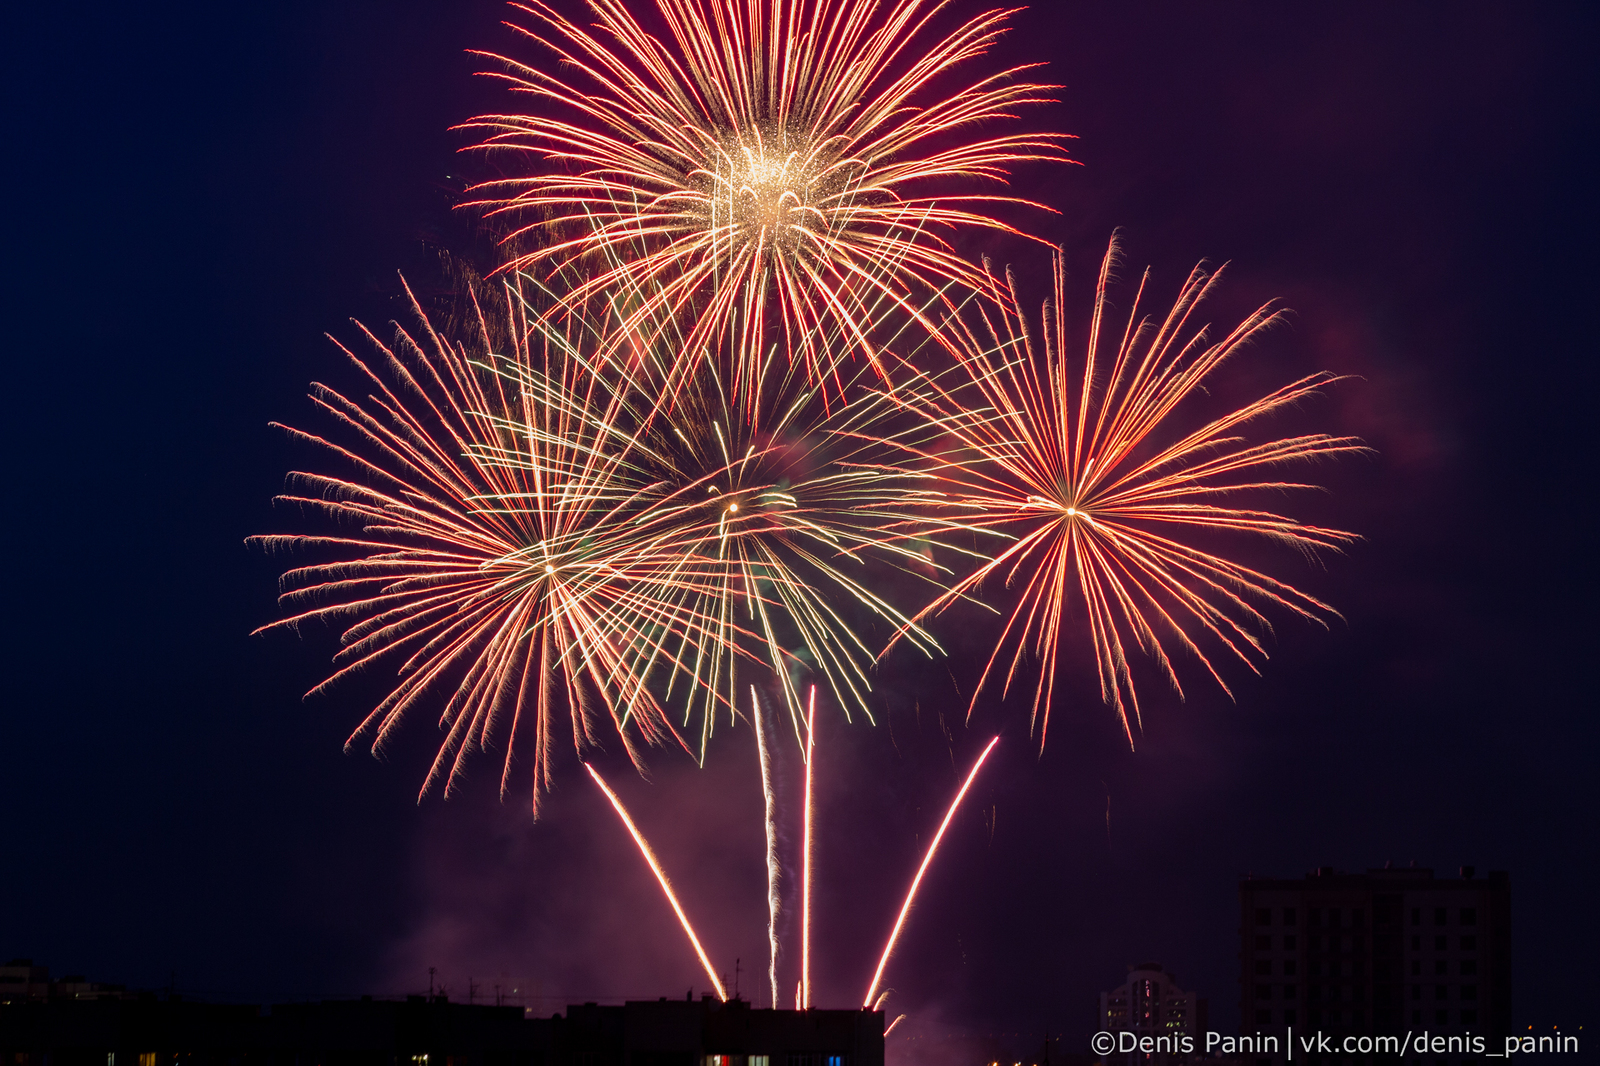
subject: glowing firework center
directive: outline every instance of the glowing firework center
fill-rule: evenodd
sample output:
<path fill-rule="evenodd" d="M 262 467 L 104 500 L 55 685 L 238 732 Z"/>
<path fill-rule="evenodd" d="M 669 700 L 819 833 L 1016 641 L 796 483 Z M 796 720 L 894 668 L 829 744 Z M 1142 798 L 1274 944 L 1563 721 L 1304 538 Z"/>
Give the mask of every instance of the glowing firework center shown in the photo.
<path fill-rule="evenodd" d="M 731 138 L 714 147 L 700 176 L 706 208 L 705 223 L 712 238 L 730 257 L 759 256 L 769 247 L 783 254 L 820 249 L 821 239 L 831 228 L 826 208 L 843 191 L 842 160 L 827 160 L 823 145 L 794 147 L 787 136 L 764 137 L 759 134 L 749 138 Z"/>

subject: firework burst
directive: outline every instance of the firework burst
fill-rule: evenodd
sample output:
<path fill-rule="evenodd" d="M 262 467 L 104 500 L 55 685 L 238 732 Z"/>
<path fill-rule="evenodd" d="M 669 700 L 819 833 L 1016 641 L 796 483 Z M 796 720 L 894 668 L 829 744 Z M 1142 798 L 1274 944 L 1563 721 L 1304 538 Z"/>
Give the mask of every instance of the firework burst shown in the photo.
<path fill-rule="evenodd" d="M 417 331 L 397 330 L 392 347 L 361 326 L 372 353 L 365 357 L 339 345 L 374 391 L 362 400 L 314 384 L 312 400 L 334 427 L 320 434 L 279 427 L 318 447 L 348 471 L 341 475 L 295 472 L 280 502 L 331 520 L 333 532 L 250 538 L 270 550 L 302 550 L 335 558 L 290 569 L 283 578 L 285 617 L 263 631 L 322 621 L 344 628 L 335 673 L 310 693 L 320 693 L 357 673 L 388 666 L 400 679 L 350 739 L 369 736 L 375 753 L 407 715 L 432 701 L 444 702 L 439 724 L 446 735 L 421 791 L 444 781 L 447 796 L 471 751 L 504 743 L 503 795 L 517 754 L 532 761 L 535 810 L 548 779 L 559 714 L 570 716 L 573 740 L 580 749 L 607 734 L 620 735 L 637 761 L 630 721 L 648 744 L 674 740 L 675 733 L 649 687 L 651 670 L 670 658 L 662 634 L 700 634 L 699 622 L 659 595 L 662 580 L 685 582 L 630 521 L 641 491 L 626 435 L 617 431 L 615 398 L 583 364 L 573 343 L 537 325 L 516 285 L 502 288 L 499 316 L 478 314 L 473 337 L 457 343 L 434 329 L 413 297 Z"/>
<path fill-rule="evenodd" d="M 1197 266 L 1166 316 L 1142 318 L 1139 307 L 1148 272 L 1120 330 L 1111 320 L 1106 291 L 1118 256 L 1114 239 L 1102 263 L 1082 363 L 1071 368 L 1063 307 L 1065 278 L 1057 255 L 1053 294 L 1037 327 L 1017 311 L 1014 278 L 1006 278 L 1008 299 L 966 319 L 962 359 L 952 375 L 916 374 L 916 385 L 886 398 L 917 415 L 944 441 L 922 453 L 943 467 L 952 489 L 940 506 L 955 524 L 1008 537 L 1005 549 L 937 597 L 918 617 L 938 612 L 995 577 L 1019 591 L 971 701 L 1000 673 L 1007 692 L 1030 656 L 1039 663 L 1032 696 L 1033 723 L 1044 741 L 1071 596 L 1082 596 L 1103 699 L 1116 709 L 1131 742 L 1140 711 L 1126 653 L 1128 643 L 1149 655 L 1180 698 L 1183 692 L 1167 648 L 1171 643 L 1189 654 L 1227 691 L 1213 659 L 1218 653 L 1257 670 L 1267 653 L 1259 634 L 1271 628 L 1264 611 L 1275 608 L 1324 625 L 1337 613 L 1322 601 L 1276 578 L 1191 543 L 1227 533 L 1267 538 L 1311 556 L 1355 541 L 1352 533 L 1309 525 L 1275 512 L 1232 506 L 1237 496 L 1286 493 L 1315 487 L 1272 477 L 1273 468 L 1367 451 L 1357 439 L 1317 433 L 1252 444 L 1241 434 L 1247 425 L 1302 401 L 1336 379 L 1326 372 L 1310 375 L 1189 431 L 1176 428 L 1177 412 L 1228 359 L 1277 320 L 1279 312 L 1264 306 L 1215 343 L 1190 318 L 1222 276 Z"/>
<path fill-rule="evenodd" d="M 760 347 L 731 337 L 736 328 L 761 337 L 771 325 L 814 383 L 827 379 L 852 347 L 874 361 L 878 352 L 869 335 L 884 300 L 917 315 L 911 294 L 919 283 L 983 280 L 947 243 L 946 235 L 967 227 L 1011 230 L 992 213 L 999 202 L 1028 202 L 969 190 L 972 179 L 1000 185 L 1019 161 L 1065 159 L 1061 134 L 991 133 L 991 127 L 1048 98 L 1052 88 L 1025 80 L 1026 65 L 964 80 L 952 72 L 995 46 L 1009 11 L 987 10 L 942 37 L 931 24 L 942 5 L 915 0 L 656 0 L 656 15 L 669 32 L 658 38 L 622 0 L 589 0 L 595 25 L 585 30 L 539 0 L 517 4 L 531 25 L 511 27 L 557 58 L 560 70 L 493 55 L 503 78 L 532 104 L 531 113 L 485 115 L 465 124 L 512 176 L 478 185 L 476 205 L 518 221 L 509 241 L 522 248 L 544 231 L 543 243 L 510 255 L 509 268 L 601 261 L 571 293 L 577 300 L 624 287 L 658 289 L 640 317 L 693 315 L 692 353 L 731 342 L 735 351 L 759 356 Z M 837 322 L 849 343 L 838 348 L 816 344 L 818 322 Z M 735 392 L 751 384 L 757 365 L 744 363 L 729 376 Z"/>

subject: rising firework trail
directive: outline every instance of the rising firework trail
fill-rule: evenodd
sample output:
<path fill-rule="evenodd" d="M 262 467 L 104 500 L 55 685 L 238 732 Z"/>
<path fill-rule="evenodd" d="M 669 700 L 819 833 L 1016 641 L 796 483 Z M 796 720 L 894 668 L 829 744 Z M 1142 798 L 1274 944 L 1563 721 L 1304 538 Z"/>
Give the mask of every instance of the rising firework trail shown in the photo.
<path fill-rule="evenodd" d="M 778 979 L 779 943 L 778 926 L 781 899 L 780 894 L 780 867 L 777 844 L 776 802 L 772 771 L 771 754 L 767 738 L 768 724 L 761 710 L 755 686 L 751 685 L 752 722 L 756 736 L 764 805 L 764 821 L 766 852 L 769 957 L 769 980 L 772 994 L 771 1005 L 776 1008 L 779 994 Z"/>
<path fill-rule="evenodd" d="M 1065 314 L 1065 271 L 1057 256 L 1053 292 L 1039 326 L 1018 313 L 1014 279 L 1007 275 L 1008 299 L 952 320 L 966 331 L 961 361 L 951 375 L 917 374 L 917 383 L 887 398 L 918 414 L 942 443 L 921 453 L 942 465 L 951 490 L 939 505 L 966 529 L 989 531 L 1010 540 L 1005 549 L 934 599 L 919 620 L 973 594 L 991 577 L 1020 590 L 972 697 L 972 707 L 998 670 L 1007 693 L 1029 657 L 1040 663 L 1032 700 L 1033 722 L 1044 742 L 1071 596 L 1081 595 L 1104 700 L 1115 708 L 1131 742 L 1140 711 L 1124 645 L 1131 643 L 1150 656 L 1180 699 L 1183 693 L 1164 643 L 1174 641 L 1228 691 L 1202 639 L 1257 672 L 1267 653 L 1258 633 L 1271 629 L 1264 610 L 1276 607 L 1325 626 L 1337 612 L 1311 595 L 1211 549 L 1215 540 L 1232 535 L 1270 539 L 1312 557 L 1358 539 L 1348 532 L 1303 523 L 1279 513 L 1230 505 L 1237 495 L 1279 495 L 1316 487 L 1268 476 L 1269 469 L 1369 451 L 1356 439 L 1315 433 L 1250 444 L 1242 432 L 1248 425 L 1303 402 L 1337 378 L 1315 373 L 1191 429 L 1178 429 L 1176 416 L 1227 360 L 1276 321 L 1280 312 L 1264 306 L 1214 343 L 1189 321 L 1222 274 L 1196 266 L 1165 316 L 1140 318 L 1147 272 L 1121 328 L 1110 321 L 1106 292 L 1118 255 L 1114 239 L 1102 263 L 1082 361 L 1073 368 Z"/>
<path fill-rule="evenodd" d="M 1030 66 L 962 73 L 1002 37 L 1009 11 L 991 9 L 942 34 L 933 26 L 943 5 L 923 0 L 656 0 L 654 18 L 641 19 L 625 0 L 590 0 L 591 27 L 571 22 L 542 0 L 518 3 L 526 24 L 507 24 L 548 57 L 526 61 L 480 52 L 500 69 L 492 72 L 530 105 L 525 113 L 486 114 L 466 124 L 507 177 L 477 185 L 475 206 L 515 221 L 508 268 L 577 266 L 587 277 L 571 294 L 575 300 L 647 283 L 660 287 L 649 303 L 636 309 L 639 322 L 666 313 L 696 322 L 686 352 L 714 351 L 737 330 L 778 337 L 814 382 L 824 382 L 851 349 L 876 360 L 868 310 L 886 300 L 915 315 L 917 289 L 983 277 L 953 251 L 946 236 L 971 227 L 1015 232 L 993 214 L 999 203 L 1028 203 L 995 192 L 1018 162 L 1065 159 L 1062 134 L 992 131 L 1029 107 L 1050 101 L 1053 87 L 1026 80 Z M 814 343 L 816 323 L 839 324 L 847 344 L 834 349 Z M 730 380 L 736 392 L 752 384 L 747 363 Z M 648 25 L 658 19 L 669 31 L 661 37 Z"/>
<path fill-rule="evenodd" d="M 813 806 L 815 705 L 815 686 L 810 691 L 809 707 L 806 721 L 805 776 L 802 845 L 802 968 L 798 1009 L 810 1008 L 811 1003 L 810 976 L 810 931 L 814 811 Z"/>
<path fill-rule="evenodd" d="M 883 974 L 908 915 L 921 882 L 931 863 L 939 845 L 955 814 L 985 761 L 1000 739 L 997 735 L 988 744 L 980 755 L 951 804 L 912 882 L 883 952 L 863 1002 L 863 1008 L 872 1009 L 874 996 L 881 982 Z"/>
<path fill-rule="evenodd" d="M 607 785 L 591 764 L 585 762 L 584 767 L 609 801 L 629 832 L 653 873 L 691 943 L 719 998 L 725 1002 L 728 998 L 725 989 L 704 950 L 654 853 L 617 796 Z"/>

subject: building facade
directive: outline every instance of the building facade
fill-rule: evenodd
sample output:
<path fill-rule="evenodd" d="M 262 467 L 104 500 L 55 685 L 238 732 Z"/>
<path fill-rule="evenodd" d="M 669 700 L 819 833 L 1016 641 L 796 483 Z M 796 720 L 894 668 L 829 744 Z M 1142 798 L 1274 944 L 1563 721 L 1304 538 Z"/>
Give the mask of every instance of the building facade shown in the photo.
<path fill-rule="evenodd" d="M 1286 1034 L 1291 1025 L 1302 1040 L 1316 1032 L 1329 1037 L 1327 1046 L 1376 1047 L 1372 1038 L 1443 1037 L 1443 1052 L 1429 1050 L 1428 1062 L 1476 1061 L 1473 1038 L 1481 1038 L 1490 1049 L 1500 1046 L 1511 1025 L 1509 874 L 1497 871 L 1480 880 L 1471 867 L 1463 867 L 1459 879 L 1437 879 L 1430 869 L 1373 869 L 1354 875 L 1323 867 L 1299 880 L 1248 878 L 1240 883 L 1240 1001 L 1242 1032 Z M 1253 1057 L 1253 1066 L 1275 1066 L 1288 1060 L 1282 1039 L 1275 1054 Z M 1359 1061 L 1397 1060 L 1386 1052 L 1356 1053 Z M 1296 1061 L 1317 1062 L 1317 1050 L 1297 1048 Z M 1401 1054 L 1406 1062 L 1416 1058 L 1409 1049 Z"/>
<path fill-rule="evenodd" d="M 1205 1000 L 1177 986 L 1174 976 L 1157 963 L 1150 962 L 1131 967 L 1124 985 L 1099 996 L 1099 1023 L 1101 1030 L 1117 1035 L 1120 1046 L 1147 1047 L 1149 1051 L 1129 1050 L 1104 1056 L 1101 1061 L 1109 1063 L 1164 1065 L 1185 1060 L 1201 1051 L 1207 1023 Z"/>

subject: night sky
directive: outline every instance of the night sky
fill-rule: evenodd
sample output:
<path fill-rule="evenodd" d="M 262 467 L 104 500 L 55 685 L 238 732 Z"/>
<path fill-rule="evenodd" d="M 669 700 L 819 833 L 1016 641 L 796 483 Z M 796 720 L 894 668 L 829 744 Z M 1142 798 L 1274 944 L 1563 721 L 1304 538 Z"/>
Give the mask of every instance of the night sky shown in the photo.
<path fill-rule="evenodd" d="M 1023 172 L 1018 189 L 1062 211 L 1031 226 L 1064 247 L 1081 314 L 1109 233 L 1120 226 L 1130 267 L 1153 264 L 1159 305 L 1199 258 L 1234 264 L 1209 319 L 1226 324 L 1275 296 L 1296 313 L 1225 378 L 1242 400 L 1321 367 L 1354 377 L 1279 425 L 1361 435 L 1377 453 L 1319 469 L 1330 494 L 1290 502 L 1289 512 L 1366 538 L 1322 570 L 1266 548 L 1251 556 L 1343 612 L 1329 633 L 1281 617 L 1263 677 L 1231 669 L 1235 703 L 1184 666 L 1185 704 L 1144 674 L 1145 726 L 1132 753 L 1097 695 L 1081 643 L 1042 756 L 1019 703 L 962 719 L 980 641 L 953 617 L 949 669 L 897 656 L 884 666 L 878 725 L 827 716 L 821 731 L 817 1004 L 857 1004 L 906 882 L 959 777 L 993 732 L 1004 738 L 935 865 L 887 981 L 919 1027 L 1089 1032 L 1094 994 L 1121 982 L 1127 964 L 1157 959 L 1210 1001 L 1215 1029 L 1237 1025 L 1237 879 L 1403 864 L 1512 872 L 1517 1024 L 1576 1026 L 1596 1021 L 1594 623 L 1597 20 L 1588 5 L 1071 3 L 1020 15 L 1006 57 L 1045 59 L 1063 102 L 1035 120 L 1074 133 L 1076 166 Z M 488 759 L 459 799 L 414 801 L 437 735 L 420 715 L 383 763 L 340 746 L 370 704 L 360 686 L 306 704 L 335 646 L 332 634 L 248 636 L 274 617 L 278 562 L 244 547 L 245 536 L 294 527 L 270 501 L 299 452 L 268 421 L 310 422 L 307 381 L 348 382 L 325 333 L 399 316 L 397 270 L 427 282 L 441 248 L 471 258 L 482 245 L 452 202 L 474 167 L 449 125 L 503 103 L 465 48 L 514 48 L 499 3 L 29 4 L 6 33 L 7 191 L 4 700 L 0 707 L 0 952 L 96 979 L 244 1001 L 425 990 L 431 965 L 453 998 L 512 985 L 544 1014 L 570 1000 L 675 996 L 707 984 L 638 857 L 568 751 L 544 819 L 531 821 L 525 788 L 502 806 Z M 751 997 L 765 957 L 759 782 L 748 728 L 719 731 L 704 771 L 664 750 L 643 782 L 614 750 L 600 759 L 664 857 L 715 958 Z M 1048 264 L 1036 247 L 985 245 L 1042 282 Z"/>

